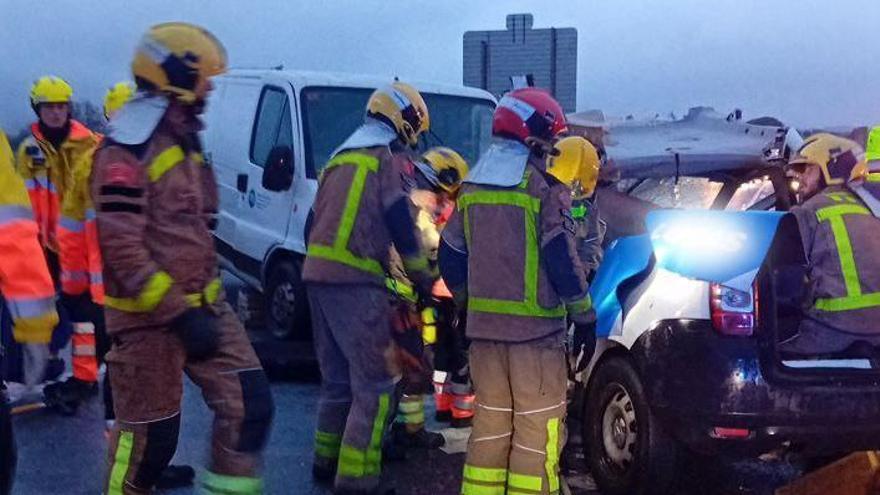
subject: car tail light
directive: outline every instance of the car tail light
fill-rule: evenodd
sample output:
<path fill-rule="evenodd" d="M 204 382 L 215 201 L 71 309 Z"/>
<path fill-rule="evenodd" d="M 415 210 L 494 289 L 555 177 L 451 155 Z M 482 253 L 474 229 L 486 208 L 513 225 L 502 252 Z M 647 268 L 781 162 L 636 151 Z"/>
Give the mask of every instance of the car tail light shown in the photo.
<path fill-rule="evenodd" d="M 749 291 L 745 292 L 717 284 L 710 284 L 710 307 L 713 326 L 719 334 L 733 336 L 749 336 L 753 335 L 756 324 L 757 305 L 758 301 L 757 292 L 754 287 Z"/>

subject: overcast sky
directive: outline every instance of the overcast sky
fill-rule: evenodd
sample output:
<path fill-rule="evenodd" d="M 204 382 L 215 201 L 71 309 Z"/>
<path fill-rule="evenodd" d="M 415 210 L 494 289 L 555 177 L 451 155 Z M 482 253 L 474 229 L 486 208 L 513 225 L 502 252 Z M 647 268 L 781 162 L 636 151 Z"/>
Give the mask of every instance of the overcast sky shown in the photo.
<path fill-rule="evenodd" d="M 799 126 L 869 124 L 880 122 L 880 58 L 880 0 L 562 0 L 523 1 L 477 0 L 283 0 L 0 0 L 0 125 L 13 133 L 33 117 L 28 104 L 28 87 L 40 74 L 55 73 L 74 85 L 75 98 L 100 101 L 109 84 L 128 78 L 128 64 L 137 40 L 150 24 L 179 19 L 199 23 L 213 31 L 227 46 L 232 66 L 247 67 L 283 64 L 292 68 L 398 75 L 403 79 L 433 80 L 461 84 L 463 34 L 466 30 L 503 29 L 507 13 L 532 12 L 535 27 L 575 27 L 578 31 L 578 109 L 600 108 L 610 115 L 682 112 L 694 105 L 710 105 L 725 113 L 739 106 L 748 118 L 769 114 Z"/>

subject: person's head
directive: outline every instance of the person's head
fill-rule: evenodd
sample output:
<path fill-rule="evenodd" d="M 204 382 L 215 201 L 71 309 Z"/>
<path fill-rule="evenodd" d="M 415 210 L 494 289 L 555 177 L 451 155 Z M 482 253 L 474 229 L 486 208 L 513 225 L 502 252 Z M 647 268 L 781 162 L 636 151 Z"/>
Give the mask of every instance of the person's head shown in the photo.
<path fill-rule="evenodd" d="M 366 115 L 367 119 L 374 119 L 384 123 L 395 130 L 400 141 L 411 148 L 415 147 L 421 134 L 428 131 L 430 127 L 430 120 L 427 106 L 421 94 L 413 87 L 400 81 L 396 81 L 390 85 L 374 91 L 367 102 Z"/>
<path fill-rule="evenodd" d="M 598 179 L 600 168 L 600 159 L 596 148 L 585 138 L 578 136 L 570 136 L 560 139 L 554 146 L 554 151 L 548 154 L 547 161 L 547 172 L 572 190 L 572 194 L 575 199 L 587 198 L 593 196 Z"/>
<path fill-rule="evenodd" d="M 70 107 L 73 91 L 70 85 L 61 78 L 54 76 L 44 76 L 35 81 L 31 88 L 30 95 L 31 105 L 43 125 L 51 129 L 60 129 L 67 125 L 70 118 Z"/>
<path fill-rule="evenodd" d="M 143 37 L 136 51 L 131 67 L 137 89 L 146 99 L 158 97 L 165 100 L 167 104 L 144 103 L 141 98 L 130 102 L 141 110 L 152 107 L 149 113 L 157 116 L 156 125 L 161 119 L 174 134 L 185 134 L 201 129 L 202 125 L 198 116 L 203 112 L 207 96 L 213 88 L 210 78 L 227 71 L 227 55 L 224 47 L 212 34 L 203 28 L 192 24 L 180 22 L 168 22 L 151 27 Z"/>
<path fill-rule="evenodd" d="M 136 88 L 131 82 L 120 82 L 110 87 L 105 95 L 103 107 L 105 118 L 108 120 L 131 99 L 135 92 Z"/>
<path fill-rule="evenodd" d="M 542 158 L 552 151 L 554 143 L 558 136 L 567 131 L 565 116 L 560 104 L 547 92 L 541 89 L 529 87 L 514 90 L 502 97 L 497 106 L 493 115 L 492 134 L 497 137 L 519 141 L 531 149 L 533 153 Z"/>
<path fill-rule="evenodd" d="M 807 138 L 799 150 L 790 160 L 787 167 L 788 174 L 794 178 L 798 184 L 797 193 L 802 201 L 806 201 L 829 186 L 840 185 L 864 176 L 867 172 L 867 167 L 864 150 L 854 141 L 827 133 L 819 133 Z"/>
<path fill-rule="evenodd" d="M 452 199 L 456 197 L 463 181 L 469 170 L 469 166 L 462 156 L 451 148 L 441 146 L 432 148 L 423 154 L 421 158 L 430 168 L 431 181 L 437 191 L 446 197 Z"/>

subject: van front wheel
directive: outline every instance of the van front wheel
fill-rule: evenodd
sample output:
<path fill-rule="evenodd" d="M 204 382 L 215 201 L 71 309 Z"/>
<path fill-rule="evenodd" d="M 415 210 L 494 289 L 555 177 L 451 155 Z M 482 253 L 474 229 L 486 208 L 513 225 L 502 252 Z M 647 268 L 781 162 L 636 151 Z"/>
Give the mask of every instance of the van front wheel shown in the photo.
<path fill-rule="evenodd" d="M 268 327 L 274 337 L 280 340 L 303 340 L 308 338 L 310 334 L 310 322 L 307 299 L 304 286 L 297 266 L 293 261 L 285 260 L 275 265 L 272 269 L 268 281 L 266 294 L 266 319 Z"/>

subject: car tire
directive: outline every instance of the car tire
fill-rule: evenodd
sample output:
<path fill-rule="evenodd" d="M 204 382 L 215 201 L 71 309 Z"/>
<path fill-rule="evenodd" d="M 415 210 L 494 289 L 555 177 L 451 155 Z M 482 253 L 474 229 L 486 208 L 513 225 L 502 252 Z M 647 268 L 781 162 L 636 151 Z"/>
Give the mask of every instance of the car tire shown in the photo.
<path fill-rule="evenodd" d="M 613 357 L 600 363 L 590 382 L 585 405 L 583 432 L 586 463 L 590 472 L 604 495 L 655 495 L 668 494 L 673 487 L 679 456 L 679 449 L 674 440 L 666 434 L 650 409 L 644 389 L 636 371 L 625 358 Z"/>
<path fill-rule="evenodd" d="M 296 263 L 290 260 L 283 260 L 273 266 L 268 277 L 267 290 L 265 294 L 265 318 L 268 329 L 277 340 L 305 340 L 311 337 L 309 310 L 305 288 L 301 279 L 299 267 Z"/>

